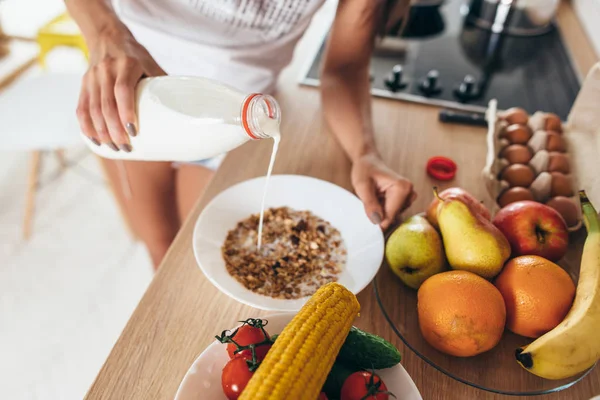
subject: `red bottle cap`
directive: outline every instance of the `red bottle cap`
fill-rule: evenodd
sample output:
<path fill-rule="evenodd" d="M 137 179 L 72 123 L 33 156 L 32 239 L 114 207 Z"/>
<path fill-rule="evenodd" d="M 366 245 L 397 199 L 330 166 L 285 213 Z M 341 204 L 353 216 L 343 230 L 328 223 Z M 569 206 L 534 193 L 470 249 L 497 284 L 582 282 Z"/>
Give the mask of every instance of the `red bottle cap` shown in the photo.
<path fill-rule="evenodd" d="M 455 174 L 456 176 L 457 167 L 456 163 L 452 160 L 448 158 L 440 156 L 429 158 L 426 168 L 428 175 L 435 179 L 442 181 L 448 181 L 454 178 Z"/>

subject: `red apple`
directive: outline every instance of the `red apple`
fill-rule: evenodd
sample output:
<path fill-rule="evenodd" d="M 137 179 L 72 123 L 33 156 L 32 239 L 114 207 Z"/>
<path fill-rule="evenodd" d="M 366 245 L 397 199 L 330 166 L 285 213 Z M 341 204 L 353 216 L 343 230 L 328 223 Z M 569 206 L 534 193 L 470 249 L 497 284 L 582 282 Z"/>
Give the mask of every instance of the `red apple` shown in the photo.
<path fill-rule="evenodd" d="M 537 255 L 556 262 L 565 255 L 568 245 L 568 233 L 567 226 L 562 216 L 555 210 L 543 204 L 532 201 L 519 201 L 508 205 L 500 210 L 493 219 L 493 223 L 507 238 L 511 246 L 513 256 L 530 255 Z"/>
<path fill-rule="evenodd" d="M 491 217 L 489 210 L 482 203 L 469 193 L 462 188 L 454 187 L 453 188 L 449 188 L 439 193 L 439 197 L 443 199 L 456 199 L 466 204 L 472 211 L 477 213 L 489 221 Z M 435 228 L 439 230 L 439 227 L 437 219 L 437 211 L 439 203 L 439 199 L 435 196 L 433 200 L 430 204 L 426 212 L 426 218 Z"/>

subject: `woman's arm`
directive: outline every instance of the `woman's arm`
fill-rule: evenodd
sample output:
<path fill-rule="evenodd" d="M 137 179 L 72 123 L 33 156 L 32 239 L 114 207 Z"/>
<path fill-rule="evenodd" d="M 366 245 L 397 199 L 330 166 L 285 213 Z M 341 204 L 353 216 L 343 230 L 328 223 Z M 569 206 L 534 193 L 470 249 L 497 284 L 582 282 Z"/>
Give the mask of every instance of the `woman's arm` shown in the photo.
<path fill-rule="evenodd" d="M 384 230 L 391 225 L 398 214 L 414 200 L 415 196 L 411 183 L 390 169 L 382 162 L 375 145 L 371 114 L 371 102 L 369 72 L 369 66 L 376 35 L 382 20 L 381 16 L 384 11 L 385 0 L 340 0 L 336 16 L 330 35 L 323 66 L 321 85 L 322 97 L 326 120 L 337 138 L 353 163 L 352 174 L 352 182 L 357 194 L 364 203 L 367 214 L 374 223 L 379 223 Z M 406 7 L 408 2 L 404 1 Z"/>
<path fill-rule="evenodd" d="M 138 43 L 128 29 L 119 19 L 112 7 L 110 0 L 65 0 L 68 11 L 79 26 L 90 52 L 90 66 L 83 79 L 77 111 L 77 115 L 82 131 L 96 145 L 104 144 L 116 151 L 132 151 L 128 135 L 135 136 L 137 132 L 135 109 L 135 87 L 141 77 L 161 75 L 165 74 L 142 45 Z"/>
<path fill-rule="evenodd" d="M 110 0 L 64 0 L 70 15 L 77 23 L 89 47 L 93 47 L 97 39 L 104 33 L 108 31 L 122 31 L 126 33 L 127 29 L 117 16 L 113 8 Z"/>

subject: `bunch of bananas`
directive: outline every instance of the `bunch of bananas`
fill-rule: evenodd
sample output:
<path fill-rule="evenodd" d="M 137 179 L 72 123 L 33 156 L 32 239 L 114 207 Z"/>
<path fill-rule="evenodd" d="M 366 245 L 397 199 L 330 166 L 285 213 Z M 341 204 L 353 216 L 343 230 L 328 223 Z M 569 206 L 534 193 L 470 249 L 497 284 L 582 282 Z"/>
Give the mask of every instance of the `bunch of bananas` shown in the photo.
<path fill-rule="evenodd" d="M 516 350 L 517 361 L 526 369 L 535 375 L 548 379 L 562 379 L 576 375 L 593 366 L 600 358 L 600 218 L 583 190 L 579 194 L 581 202 L 584 220 L 588 233 L 584 246 L 575 300 L 569 312 L 563 321 L 552 330 L 525 347 Z"/>

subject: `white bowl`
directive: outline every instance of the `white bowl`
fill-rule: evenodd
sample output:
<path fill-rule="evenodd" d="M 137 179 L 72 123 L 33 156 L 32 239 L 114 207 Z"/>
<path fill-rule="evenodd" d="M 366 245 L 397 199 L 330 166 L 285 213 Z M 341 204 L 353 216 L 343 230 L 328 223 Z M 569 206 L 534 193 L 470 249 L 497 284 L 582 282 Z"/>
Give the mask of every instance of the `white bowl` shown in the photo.
<path fill-rule="evenodd" d="M 196 400 L 200 399 L 211 400 L 227 400 L 221 388 L 221 371 L 229 359 L 225 345 L 216 340 L 207 347 L 194 362 L 183 379 L 175 396 L 175 400 Z M 393 367 L 376 371 L 386 385 L 389 391 L 393 393 L 397 399 L 408 400 L 423 400 L 416 386 L 400 363 Z M 293 313 L 283 313 L 263 317 L 269 321 L 266 330 L 270 335 L 281 332 L 285 326 L 289 323 L 294 315 Z M 215 334 L 223 329 L 216 327 Z"/>
<path fill-rule="evenodd" d="M 384 246 L 384 239 L 380 228 L 370 222 L 366 215 L 361 201 L 353 194 L 331 183 L 306 176 L 290 175 L 273 175 L 270 180 L 265 208 L 287 206 L 297 210 L 308 210 L 330 223 L 340 231 L 347 250 L 347 262 L 339 276 L 338 282 L 356 294 L 366 287 L 379 270 L 383 258 Z M 221 291 L 240 302 L 264 310 L 289 311 L 298 311 L 309 297 L 294 300 L 276 299 L 255 293 L 247 289 L 227 272 L 221 252 L 221 248 L 229 230 L 233 229 L 239 221 L 259 212 L 266 178 L 262 177 L 240 183 L 229 188 L 217 195 L 204 209 L 196 222 L 193 238 L 193 249 L 198 265 L 208 279 Z"/>

